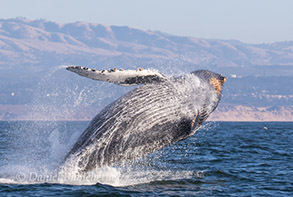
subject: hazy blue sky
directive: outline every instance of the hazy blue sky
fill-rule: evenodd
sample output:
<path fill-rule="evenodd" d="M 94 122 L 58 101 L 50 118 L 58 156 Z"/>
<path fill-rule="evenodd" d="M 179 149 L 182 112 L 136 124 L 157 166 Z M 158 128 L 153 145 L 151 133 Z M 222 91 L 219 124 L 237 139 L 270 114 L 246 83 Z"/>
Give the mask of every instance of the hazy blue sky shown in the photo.
<path fill-rule="evenodd" d="M 237 39 L 244 42 L 255 43 L 289 40 L 293 40 L 293 0 L 0 0 L 0 18 L 12 18 L 20 16 L 30 19 L 39 19 L 41 18 L 63 23 L 79 21 L 86 21 L 110 25 L 124 25 L 145 30 L 158 30 L 171 34 L 206 38 L 227 39 Z"/>

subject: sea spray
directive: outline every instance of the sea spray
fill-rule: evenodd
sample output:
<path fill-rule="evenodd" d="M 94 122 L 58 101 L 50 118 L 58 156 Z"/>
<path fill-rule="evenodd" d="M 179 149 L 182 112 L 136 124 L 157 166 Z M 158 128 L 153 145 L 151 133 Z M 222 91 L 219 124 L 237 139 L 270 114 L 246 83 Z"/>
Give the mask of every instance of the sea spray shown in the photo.
<path fill-rule="evenodd" d="M 76 133 L 89 123 L 85 122 L 58 122 L 59 127 L 52 127 L 52 122 L 43 122 L 38 123 L 34 122 L 32 127 L 27 121 L 25 128 L 31 128 L 31 131 L 39 132 L 44 134 L 38 136 L 34 135 L 30 136 L 26 132 L 21 135 L 19 131 L 14 137 L 22 138 L 26 143 L 22 144 L 18 141 L 19 148 L 16 149 L 17 143 L 13 145 L 14 147 L 12 155 L 24 156 L 13 162 L 10 162 L 6 165 L 1 167 L 0 171 L 1 183 L 16 184 L 28 184 L 55 183 L 77 185 L 90 185 L 98 183 L 106 184 L 116 186 L 123 186 L 140 184 L 154 181 L 184 179 L 193 177 L 200 178 L 204 176 L 204 172 L 178 168 L 176 163 L 172 164 L 173 159 L 180 160 L 182 164 L 188 155 L 194 155 L 196 146 L 183 143 L 180 142 L 174 145 L 167 147 L 160 151 L 155 152 L 143 158 L 127 162 L 120 165 L 109 167 L 97 168 L 92 171 L 86 173 L 80 172 L 78 168 L 74 167 L 65 169 L 59 168 L 57 160 L 62 159 L 62 155 L 66 154 L 67 150 L 59 151 L 59 147 L 63 148 L 67 145 L 73 143 L 66 140 L 71 137 L 72 133 Z M 33 141 L 41 140 L 38 144 L 34 144 Z M 189 140 L 189 143 L 194 143 L 193 140 Z M 47 127 L 46 135 L 43 133 Z"/>
<path fill-rule="evenodd" d="M 88 80 L 84 80 L 84 85 L 72 82 L 63 71 L 63 67 L 59 67 L 50 71 L 42 80 L 35 91 L 34 99 L 32 103 L 33 107 L 29 114 L 27 114 L 27 119 L 36 119 L 42 121 L 26 122 L 22 122 L 15 126 L 17 131 L 14 133 L 13 150 L 18 152 L 16 158 L 8 162 L 8 165 L 1 167 L 0 177 L 5 177 L 12 182 L 18 183 L 40 183 L 45 182 L 75 184 L 91 184 L 100 183 L 112 185 L 123 186 L 137 184 L 156 180 L 184 178 L 191 176 L 194 172 L 178 170 L 169 170 L 161 166 L 153 168 L 155 164 L 138 165 L 136 161 L 120 166 L 97 168 L 87 173 L 83 173 L 76 169 L 70 168 L 63 170 L 60 166 L 62 160 L 65 156 L 87 124 L 84 122 L 78 123 L 73 127 L 69 127 L 66 122 L 56 121 L 62 119 L 69 119 L 81 109 L 95 104 L 96 107 L 103 104 L 102 100 L 108 99 L 112 100 L 118 95 L 112 94 L 116 91 L 109 91 L 112 93 L 105 93 L 104 89 L 118 89 L 117 86 L 104 83 L 89 82 Z M 152 154 L 148 158 L 155 161 L 154 155 L 160 159 L 160 155 Z M 183 86 L 178 88 L 178 92 L 182 90 Z M 143 158 L 140 163 L 144 162 Z M 78 80 L 83 81 L 79 77 Z"/>

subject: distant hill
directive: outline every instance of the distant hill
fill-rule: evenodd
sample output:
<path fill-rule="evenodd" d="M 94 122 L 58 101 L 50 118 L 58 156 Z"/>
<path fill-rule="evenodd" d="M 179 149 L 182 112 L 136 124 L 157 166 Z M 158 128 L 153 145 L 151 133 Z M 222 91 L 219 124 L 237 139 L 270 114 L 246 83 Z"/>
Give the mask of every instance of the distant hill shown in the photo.
<path fill-rule="evenodd" d="M 236 40 L 213 40 L 190 37 L 180 37 L 160 32 L 144 31 L 124 26 L 109 26 L 84 22 L 61 24 L 44 20 L 29 20 L 22 18 L 0 20 L 0 68 L 4 69 L 9 68 L 19 68 L 19 64 L 23 67 L 33 68 L 38 70 L 62 64 L 82 64 L 96 66 L 129 66 L 145 65 L 160 66 L 167 63 L 172 64 L 177 64 L 192 70 L 197 67 L 214 68 L 226 68 L 242 70 L 244 74 L 264 74 L 265 70 L 265 66 L 269 75 L 269 68 L 275 67 L 274 70 L 280 68 L 278 72 L 284 75 L 289 75 L 281 69 L 292 70 L 293 66 L 293 41 L 264 44 L 246 44 Z M 262 71 L 261 73 L 254 67 L 259 67 Z M 292 72 L 288 73 L 293 76 Z"/>
<path fill-rule="evenodd" d="M 125 26 L 110 26 L 85 22 L 80 22 L 61 24 L 45 20 L 30 20 L 23 18 L 14 19 L 0 19 L 0 119 L 16 119 L 21 117 L 18 112 L 28 108 L 32 105 L 36 105 L 36 95 L 46 95 L 42 99 L 55 104 L 64 102 L 63 100 L 51 95 L 61 95 L 61 88 L 63 92 L 74 89 L 88 86 L 96 88 L 97 83 L 75 76 L 57 68 L 61 65 L 84 65 L 101 69 L 108 69 L 114 67 L 127 69 L 140 67 L 157 69 L 166 74 L 178 74 L 199 69 L 209 69 L 227 76 L 228 80 L 225 86 L 224 96 L 219 109 L 226 112 L 235 109 L 235 114 L 244 109 L 251 110 L 248 114 L 253 113 L 253 109 L 261 109 L 260 113 L 281 114 L 277 112 L 273 113 L 269 110 L 273 109 L 277 111 L 282 109 L 284 115 L 293 108 L 293 91 L 292 87 L 293 79 L 293 41 L 258 44 L 249 44 L 234 40 L 217 40 L 177 36 L 155 31 L 144 31 Z M 99 107 L 103 106 L 127 91 L 120 88 L 115 88 L 115 95 L 96 98 L 93 93 L 93 98 L 100 99 L 104 98 L 105 102 L 100 102 Z M 81 110 L 95 104 L 92 99 L 80 104 Z M 101 88 L 105 85 L 97 85 L 102 86 L 94 91 L 106 96 L 109 87 Z M 77 94 L 84 95 L 84 90 L 80 90 L 70 97 L 80 99 Z M 50 88 L 44 87 L 44 83 L 48 84 L 55 83 Z M 286 115 L 278 120 L 289 120 Z M 216 120 L 221 120 L 220 116 L 214 116 Z M 116 85 L 111 85 L 112 90 Z M 69 93 L 64 93 L 63 98 Z M 274 117 L 266 115 L 263 117 Z M 55 92 L 59 87 L 60 91 Z"/>

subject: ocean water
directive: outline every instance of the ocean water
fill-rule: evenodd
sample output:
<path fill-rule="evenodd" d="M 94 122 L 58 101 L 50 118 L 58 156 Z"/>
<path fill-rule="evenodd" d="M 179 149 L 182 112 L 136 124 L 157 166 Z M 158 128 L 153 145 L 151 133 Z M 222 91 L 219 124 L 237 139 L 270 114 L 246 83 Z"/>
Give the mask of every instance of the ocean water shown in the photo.
<path fill-rule="evenodd" d="M 54 195 L 71 196 L 91 196 L 95 195 L 118 196 L 165 196 L 169 195 L 180 196 L 293 196 L 293 122 L 208 122 L 193 136 L 176 144 L 167 147 L 144 158 L 118 166 L 106 168 L 85 175 L 77 174 L 60 174 L 59 169 L 66 154 L 88 123 L 71 121 L 63 122 L 50 122 L 14 121 L 10 122 L 2 121 L 0 125 L 0 195 L 7 196 L 50 196 Z"/>

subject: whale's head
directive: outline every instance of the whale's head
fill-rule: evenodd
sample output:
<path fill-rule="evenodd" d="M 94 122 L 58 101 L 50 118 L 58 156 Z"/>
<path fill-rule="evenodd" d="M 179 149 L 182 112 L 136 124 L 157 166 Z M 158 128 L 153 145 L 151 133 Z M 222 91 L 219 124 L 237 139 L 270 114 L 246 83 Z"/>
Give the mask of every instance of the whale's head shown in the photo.
<path fill-rule="evenodd" d="M 221 75 L 222 74 L 215 73 L 211 71 L 207 70 L 198 70 L 191 73 L 193 74 L 205 81 L 206 81 L 212 86 L 213 86 L 218 96 L 220 96 L 223 88 L 223 84 L 226 82 L 227 78 Z"/>

